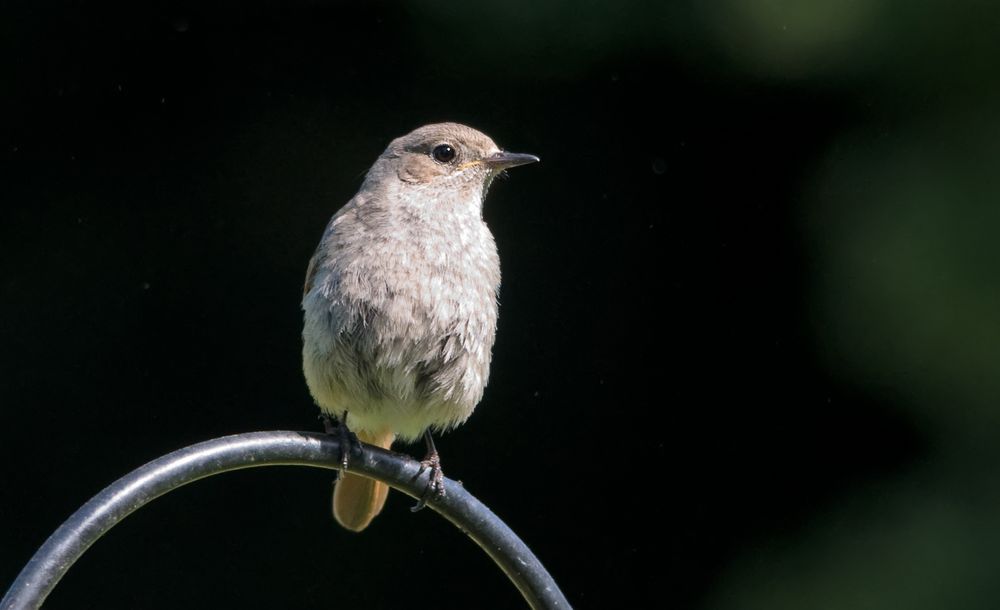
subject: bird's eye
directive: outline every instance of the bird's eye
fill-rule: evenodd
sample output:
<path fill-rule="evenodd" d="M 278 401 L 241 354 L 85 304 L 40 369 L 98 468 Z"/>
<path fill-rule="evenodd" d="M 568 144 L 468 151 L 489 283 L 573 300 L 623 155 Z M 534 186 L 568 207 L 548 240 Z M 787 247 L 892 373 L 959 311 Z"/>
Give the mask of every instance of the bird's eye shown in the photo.
<path fill-rule="evenodd" d="M 438 144 L 432 151 L 432 157 L 437 161 L 443 163 L 448 163 L 454 160 L 456 156 L 456 151 L 450 144 Z"/>

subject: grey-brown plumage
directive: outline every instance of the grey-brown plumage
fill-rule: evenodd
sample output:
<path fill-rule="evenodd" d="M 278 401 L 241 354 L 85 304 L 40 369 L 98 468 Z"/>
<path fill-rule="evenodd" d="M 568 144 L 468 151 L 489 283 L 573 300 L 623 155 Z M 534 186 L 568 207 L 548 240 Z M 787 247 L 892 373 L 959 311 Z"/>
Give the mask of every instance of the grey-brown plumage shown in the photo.
<path fill-rule="evenodd" d="M 499 259 L 493 237 L 482 219 L 482 201 L 494 177 L 506 168 L 539 160 L 534 156 L 502 152 L 487 135 L 454 122 L 424 126 L 392 142 L 370 169 L 358 193 L 332 218 L 308 267 L 304 296 L 303 367 L 309 389 L 321 410 L 345 422 L 361 439 L 388 448 L 396 437 L 415 441 L 426 429 L 445 430 L 465 422 L 481 398 L 488 379 L 497 318 L 497 292 L 500 281 Z M 333 508 L 338 520 L 349 529 L 362 530 L 381 508 L 387 491 L 383 484 L 348 474 L 337 483 Z"/>

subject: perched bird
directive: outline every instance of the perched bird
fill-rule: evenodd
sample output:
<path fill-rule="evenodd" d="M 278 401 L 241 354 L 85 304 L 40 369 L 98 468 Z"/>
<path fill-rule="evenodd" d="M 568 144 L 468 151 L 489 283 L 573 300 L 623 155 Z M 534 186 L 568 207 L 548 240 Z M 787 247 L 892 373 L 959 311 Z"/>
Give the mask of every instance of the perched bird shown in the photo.
<path fill-rule="evenodd" d="M 499 258 L 494 240 L 482 217 L 483 199 L 494 178 L 507 168 L 539 161 L 534 155 L 503 152 L 487 135 L 461 124 L 443 123 L 424 126 L 392 141 L 370 169 L 358 193 L 332 217 L 309 264 L 304 289 L 303 369 L 310 392 L 323 413 L 336 418 L 343 433 L 348 429 L 362 441 L 388 449 L 396 439 L 410 442 L 424 436 L 429 451 L 424 464 L 432 468 L 432 491 L 442 494 L 440 464 L 429 432 L 449 429 L 465 422 L 482 397 L 487 382 L 497 320 L 497 296 L 500 280 Z M 333 512 L 338 522 L 349 530 L 362 531 L 381 510 L 389 490 L 386 484 L 343 471 L 334 491 Z"/>

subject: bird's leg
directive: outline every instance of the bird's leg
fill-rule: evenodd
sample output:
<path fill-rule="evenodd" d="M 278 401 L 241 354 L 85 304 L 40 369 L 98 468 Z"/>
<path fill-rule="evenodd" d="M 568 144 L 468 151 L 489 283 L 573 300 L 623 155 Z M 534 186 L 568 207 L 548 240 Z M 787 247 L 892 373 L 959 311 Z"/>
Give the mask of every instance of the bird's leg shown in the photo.
<path fill-rule="evenodd" d="M 417 512 L 426 506 L 427 500 L 432 497 L 437 498 L 443 497 L 445 493 L 443 478 L 443 473 L 439 455 L 434 444 L 432 436 L 429 429 L 424 431 L 424 437 L 427 448 L 427 452 L 418 472 L 418 477 L 425 469 L 430 469 L 428 480 L 428 484 L 423 494 L 417 504 L 411 508 L 411 512 Z"/>
<path fill-rule="evenodd" d="M 325 412 L 321 412 L 318 417 L 322 422 L 324 426 L 324 433 L 328 435 L 333 435 L 336 431 L 336 420 L 329 415 Z"/>
<path fill-rule="evenodd" d="M 348 468 L 351 453 L 360 453 L 361 447 L 358 437 L 348 429 L 346 422 L 348 413 L 346 410 L 342 418 L 334 419 L 328 413 L 323 413 L 319 416 L 323 422 L 325 433 L 329 435 L 337 435 L 339 440 L 340 450 L 341 473 Z"/>

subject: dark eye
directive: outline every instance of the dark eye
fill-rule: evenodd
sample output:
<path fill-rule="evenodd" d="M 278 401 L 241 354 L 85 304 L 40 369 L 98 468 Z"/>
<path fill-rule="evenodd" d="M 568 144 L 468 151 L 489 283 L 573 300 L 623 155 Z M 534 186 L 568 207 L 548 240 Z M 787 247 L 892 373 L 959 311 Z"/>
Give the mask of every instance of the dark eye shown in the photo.
<path fill-rule="evenodd" d="M 432 151 L 432 157 L 437 161 L 443 163 L 448 163 L 455 159 L 456 155 L 455 149 L 450 144 L 438 144 Z"/>

